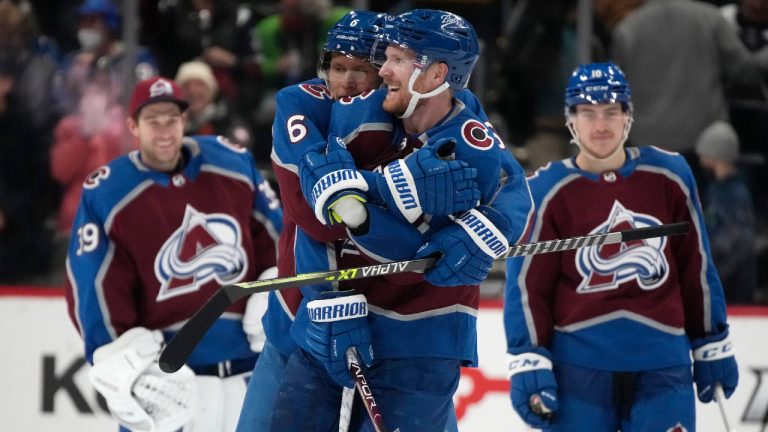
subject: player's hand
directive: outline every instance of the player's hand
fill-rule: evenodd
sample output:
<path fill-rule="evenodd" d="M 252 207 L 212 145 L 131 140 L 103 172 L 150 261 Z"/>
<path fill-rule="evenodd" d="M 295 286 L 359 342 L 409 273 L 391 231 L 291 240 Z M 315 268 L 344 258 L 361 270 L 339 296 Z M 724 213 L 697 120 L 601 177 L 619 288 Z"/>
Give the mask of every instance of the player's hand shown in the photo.
<path fill-rule="evenodd" d="M 365 193 L 368 189 L 368 185 L 356 168 L 352 156 L 348 151 L 342 149 L 326 154 L 309 151 L 299 161 L 298 167 L 302 191 L 307 201 L 314 211 L 315 215 L 319 221 L 328 226 L 342 222 L 341 218 L 333 212 L 333 208 L 342 199 L 355 199 L 361 202 L 366 202 Z"/>
<path fill-rule="evenodd" d="M 424 278 L 433 285 L 444 286 L 477 285 L 486 279 L 495 259 L 505 255 L 509 247 L 505 234 L 510 229 L 505 217 L 489 206 L 480 206 L 476 209 L 472 209 L 457 219 L 455 223 L 437 232 L 417 251 L 416 258 L 422 258 L 437 255 L 441 256 L 434 267 L 424 273 Z"/>
<path fill-rule="evenodd" d="M 728 336 L 729 332 L 727 324 L 722 327 L 718 333 L 705 338 L 698 339 L 691 342 L 694 361 L 693 375 L 696 386 L 698 399 L 705 404 L 713 400 L 715 385 L 719 383 L 722 387 L 726 398 L 733 393 L 738 383 L 739 374 L 734 354 L 734 348 Z"/>
<path fill-rule="evenodd" d="M 465 162 L 451 159 L 456 142 L 449 139 L 442 139 L 436 143 L 422 148 L 403 159 L 397 160 L 386 166 L 378 188 L 389 209 L 412 223 L 424 213 L 435 215 L 450 215 L 471 209 L 479 203 L 480 191 L 476 182 L 477 170 L 471 167 Z"/>
<path fill-rule="evenodd" d="M 538 347 L 528 348 L 512 351 L 508 356 L 508 376 L 511 382 L 510 387 L 510 396 L 513 408 L 522 419 L 531 427 L 541 429 L 549 427 L 552 419 L 559 407 L 556 382 L 552 369 L 551 356 L 546 348 Z"/>
<path fill-rule="evenodd" d="M 346 352 L 349 347 L 356 347 L 360 358 L 366 365 L 371 366 L 373 359 L 373 350 L 371 344 L 371 336 L 367 319 L 367 301 L 364 295 L 356 294 L 352 291 L 330 291 L 321 293 L 320 297 L 307 303 L 307 307 L 310 321 L 307 328 L 306 340 L 309 353 L 322 363 L 333 379 L 340 385 L 351 388 L 355 385 L 349 373 L 346 361 Z"/>

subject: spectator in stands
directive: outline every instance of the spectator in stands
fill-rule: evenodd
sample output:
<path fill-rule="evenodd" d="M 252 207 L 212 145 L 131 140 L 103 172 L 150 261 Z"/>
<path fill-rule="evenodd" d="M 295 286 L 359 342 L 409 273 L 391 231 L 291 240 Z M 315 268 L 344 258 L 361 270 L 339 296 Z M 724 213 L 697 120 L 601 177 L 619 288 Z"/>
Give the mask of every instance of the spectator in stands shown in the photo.
<path fill-rule="evenodd" d="M 55 189 L 48 175 L 47 144 L 35 126 L 33 118 L 24 109 L 13 92 L 15 81 L 14 71 L 19 70 L 17 65 L 0 57 L 0 155 L 0 239 L 0 283 L 10 283 L 29 282 L 31 277 L 43 274 L 49 270 L 52 247 L 52 234 L 46 226 L 45 222 L 55 206 Z"/>
<path fill-rule="evenodd" d="M 728 123 L 717 120 L 704 130 L 697 141 L 695 149 L 702 167 L 711 177 L 702 199 L 704 214 L 709 236 L 712 255 L 723 285 L 727 303 L 752 304 L 757 284 L 757 274 L 756 237 L 752 195 L 736 163 L 739 157 L 739 139 L 733 127 Z"/>
<path fill-rule="evenodd" d="M 725 5 L 720 8 L 721 13 L 747 49 L 751 52 L 759 52 L 768 46 L 768 0 L 742 0 L 738 2 Z M 768 100 L 768 89 L 764 79 L 750 85 L 730 85 L 726 91 L 730 100 L 757 100 L 764 101 Z M 739 115 L 739 113 L 732 112 L 732 115 Z"/>
<path fill-rule="evenodd" d="M 238 6 L 234 0 L 180 0 L 176 2 L 163 2 L 160 6 L 159 28 L 151 46 L 155 47 L 161 62 L 161 70 L 165 76 L 173 76 L 178 70 L 182 63 L 197 59 L 206 63 L 212 68 L 222 94 L 233 102 L 237 100 L 240 84 L 247 80 L 254 79 L 258 73 L 255 67 L 255 58 L 247 39 L 247 32 L 242 31 L 242 24 L 238 19 Z"/>
<path fill-rule="evenodd" d="M 124 84 L 133 80 L 139 81 L 157 75 L 158 71 L 155 58 L 149 50 L 140 46 L 135 59 L 128 59 L 125 54 L 125 47 L 120 39 L 120 23 L 119 9 L 109 0 L 85 0 L 78 10 L 80 20 L 77 33 L 81 49 L 67 55 L 56 77 L 56 96 L 59 110 L 64 115 L 78 110 L 81 93 L 85 83 L 91 80 L 94 71 L 108 71 L 112 82 L 118 91 L 122 91 Z M 123 77 L 123 69 L 126 61 L 136 61 L 133 77 Z"/>
<path fill-rule="evenodd" d="M 64 236 L 68 236 L 79 204 L 84 179 L 98 168 L 130 150 L 130 141 L 126 140 L 125 117 L 118 95 L 105 74 L 100 74 L 101 79 L 85 84 L 77 111 L 62 118 L 54 130 L 54 143 L 51 150 L 50 166 L 52 175 L 62 188 L 63 194 L 57 217 L 57 231 Z"/>
<path fill-rule="evenodd" d="M 768 50 L 752 55 L 747 51 L 714 5 L 692 0 L 647 0 L 616 25 L 612 37 L 612 57 L 622 68 L 632 82 L 636 111 L 630 142 L 645 145 L 653 145 L 683 153 L 697 176 L 701 178 L 694 149 L 697 138 L 702 131 L 715 120 L 727 120 L 729 116 L 725 93 L 727 83 L 738 81 L 755 82 L 768 71 Z"/>
<path fill-rule="evenodd" d="M 275 112 L 274 95 L 280 88 L 315 77 L 317 73 L 316 69 L 322 46 L 332 25 L 348 12 L 348 8 L 332 7 L 330 0 L 281 0 L 279 12 L 266 17 L 257 23 L 252 32 L 252 43 L 257 53 L 260 65 L 262 90 L 254 111 L 248 114 L 254 127 L 254 151 L 257 160 L 267 160 L 271 151 L 271 127 Z"/>
<path fill-rule="evenodd" d="M 52 82 L 57 66 L 58 51 L 52 41 L 39 35 L 34 31 L 31 16 L 26 14 L 14 3 L 3 0 L 0 4 L 0 57 L 8 59 L 16 68 L 14 91 L 18 96 L 17 100 L 21 107 L 31 115 L 38 132 L 47 135 L 50 131 L 55 120 L 55 113 L 52 103 Z"/>
<path fill-rule="evenodd" d="M 220 135 L 225 136 L 233 142 L 248 148 L 251 148 L 251 133 L 246 123 L 233 111 L 230 103 L 224 98 L 219 97 L 219 87 L 210 66 L 206 63 L 201 61 L 190 61 L 182 64 L 175 78 L 190 105 L 186 111 L 187 121 L 185 128 L 185 135 Z"/>

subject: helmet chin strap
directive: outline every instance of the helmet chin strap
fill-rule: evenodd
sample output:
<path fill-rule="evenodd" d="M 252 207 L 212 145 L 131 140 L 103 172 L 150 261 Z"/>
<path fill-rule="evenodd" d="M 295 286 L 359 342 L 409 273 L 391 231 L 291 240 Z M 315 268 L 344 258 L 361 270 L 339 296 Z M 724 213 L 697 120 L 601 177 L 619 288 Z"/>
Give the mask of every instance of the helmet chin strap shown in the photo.
<path fill-rule="evenodd" d="M 448 82 L 444 82 L 439 86 L 433 90 L 427 93 L 419 93 L 414 91 L 413 86 L 416 80 L 422 71 L 421 67 L 415 67 L 408 82 L 408 90 L 411 95 L 409 103 L 404 113 L 397 116 L 402 119 L 407 119 L 412 115 L 419 100 L 432 97 L 440 93 L 449 88 Z"/>

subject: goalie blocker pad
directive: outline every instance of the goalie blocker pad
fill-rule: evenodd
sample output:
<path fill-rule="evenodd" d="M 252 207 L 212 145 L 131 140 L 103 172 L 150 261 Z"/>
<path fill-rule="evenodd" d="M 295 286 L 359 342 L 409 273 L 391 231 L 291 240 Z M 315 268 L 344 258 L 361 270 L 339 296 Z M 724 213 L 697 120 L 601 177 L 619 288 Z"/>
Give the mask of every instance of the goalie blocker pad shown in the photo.
<path fill-rule="evenodd" d="M 127 331 L 116 340 L 97 349 L 94 353 L 94 363 L 88 374 L 91 384 L 104 397 L 111 412 L 121 425 L 135 432 L 173 432 L 190 422 L 196 411 L 197 396 L 194 373 L 186 365 L 173 374 L 167 374 L 158 369 L 157 358 L 162 348 L 163 338 L 161 332 L 148 330 L 142 327 L 137 327 Z"/>

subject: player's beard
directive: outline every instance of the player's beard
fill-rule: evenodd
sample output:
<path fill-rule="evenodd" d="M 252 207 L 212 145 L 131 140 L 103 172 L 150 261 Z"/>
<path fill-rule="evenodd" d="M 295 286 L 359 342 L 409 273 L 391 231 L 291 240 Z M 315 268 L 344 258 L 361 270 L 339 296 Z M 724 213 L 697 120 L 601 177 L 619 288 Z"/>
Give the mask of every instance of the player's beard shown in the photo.
<path fill-rule="evenodd" d="M 398 91 L 394 92 L 388 91 L 387 95 L 382 105 L 385 112 L 396 115 L 400 115 L 405 113 L 411 98 L 411 94 L 407 91 L 405 87 L 400 87 Z"/>

